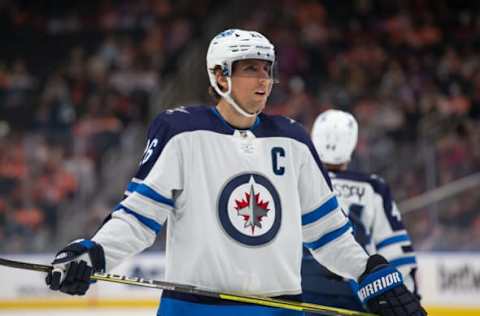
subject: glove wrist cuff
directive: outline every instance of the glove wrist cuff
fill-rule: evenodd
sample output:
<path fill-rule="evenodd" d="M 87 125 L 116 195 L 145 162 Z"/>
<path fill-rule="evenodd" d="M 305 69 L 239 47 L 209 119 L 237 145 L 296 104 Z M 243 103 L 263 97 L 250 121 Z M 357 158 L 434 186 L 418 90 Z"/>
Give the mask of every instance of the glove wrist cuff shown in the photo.
<path fill-rule="evenodd" d="M 55 263 L 59 263 L 63 261 L 67 262 L 72 260 L 74 258 L 79 257 L 86 254 L 90 260 L 90 262 L 94 272 L 104 272 L 106 264 L 104 252 L 103 247 L 99 244 L 93 241 L 87 239 L 83 239 L 72 242 L 68 245 L 58 253 L 54 262 Z"/>
<path fill-rule="evenodd" d="M 90 240 L 85 240 L 80 243 L 87 243 L 88 245 L 87 249 L 92 263 L 92 265 L 94 272 L 104 272 L 106 268 L 106 264 L 104 251 L 102 246 L 101 245 Z"/>

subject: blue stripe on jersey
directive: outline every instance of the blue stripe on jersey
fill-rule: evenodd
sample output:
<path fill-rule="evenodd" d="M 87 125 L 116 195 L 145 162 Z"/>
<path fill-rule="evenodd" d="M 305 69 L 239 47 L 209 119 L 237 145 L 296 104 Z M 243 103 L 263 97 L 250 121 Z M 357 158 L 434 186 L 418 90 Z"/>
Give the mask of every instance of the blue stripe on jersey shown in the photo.
<path fill-rule="evenodd" d="M 226 305 L 208 304 L 195 303 L 171 298 L 162 298 L 160 306 L 156 316 L 205 316 L 203 315 L 216 316 L 232 315 L 239 316 L 300 316 L 304 314 L 303 312 L 255 305 L 243 304 Z"/>
<path fill-rule="evenodd" d="M 404 265 L 416 264 L 417 262 L 415 256 L 408 256 L 410 257 L 405 257 L 394 259 L 388 262 L 392 265 L 392 266 L 397 267 Z"/>
<path fill-rule="evenodd" d="M 158 193 L 154 190 L 148 186 L 142 183 L 143 184 L 139 184 L 134 191 L 157 202 L 168 205 L 172 207 L 174 207 L 174 201 L 171 199 L 165 197 Z"/>
<path fill-rule="evenodd" d="M 162 225 L 150 218 L 144 216 L 126 207 L 121 204 L 119 204 L 114 210 L 114 212 L 122 209 L 123 210 L 127 213 L 131 214 L 132 215 L 140 222 L 152 230 L 157 234 L 160 232 Z"/>
<path fill-rule="evenodd" d="M 408 235 L 404 234 L 403 235 L 399 235 L 387 238 L 382 241 L 376 245 L 376 249 L 378 250 L 392 244 L 398 243 L 406 241 L 410 241 L 410 239 Z"/>
<path fill-rule="evenodd" d="M 347 222 L 345 225 L 324 235 L 314 242 L 304 243 L 304 246 L 310 249 L 315 250 L 331 242 L 341 236 L 348 231 L 351 227 L 351 223 Z"/>
<path fill-rule="evenodd" d="M 319 207 L 316 209 L 306 214 L 302 215 L 302 225 L 306 225 L 312 223 L 325 216 L 334 210 L 338 207 L 338 202 L 335 196 L 333 196 Z"/>
<path fill-rule="evenodd" d="M 132 192 L 136 191 L 136 189 L 139 185 L 139 183 L 131 181 L 132 182 L 129 182 L 127 186 L 127 190 L 128 192 Z"/>

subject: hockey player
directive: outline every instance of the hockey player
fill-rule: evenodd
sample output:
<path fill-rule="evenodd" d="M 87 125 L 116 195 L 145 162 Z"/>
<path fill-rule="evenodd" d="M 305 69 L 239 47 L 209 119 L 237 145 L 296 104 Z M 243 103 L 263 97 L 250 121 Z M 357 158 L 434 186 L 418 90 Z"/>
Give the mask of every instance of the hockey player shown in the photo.
<path fill-rule="evenodd" d="M 424 315 L 417 300 L 404 286 L 399 273 L 380 256 L 369 256 L 354 240 L 349 221 L 340 209 L 309 136 L 299 124 L 287 118 L 262 114 L 272 88 L 275 54 L 273 45 L 261 33 L 230 28 L 212 39 L 207 54 L 207 68 L 211 86 L 218 98 L 217 106 L 182 107 L 160 113 L 150 126 L 147 138 L 147 145 L 137 173 L 128 185 L 127 194 L 92 238 L 71 243 L 59 252 L 53 262 L 55 268 L 46 280 L 51 289 L 73 294 L 84 294 L 89 286 L 89 276 L 92 271 L 110 270 L 126 258 L 135 255 L 151 245 L 158 233 L 167 222 L 166 281 L 193 285 L 201 289 L 275 297 L 297 298 L 301 293 L 300 270 L 302 255 L 302 242 L 309 248 L 316 259 L 337 274 L 359 281 L 359 293 L 373 312 L 391 316 L 394 308 L 404 315 Z M 301 312 L 224 301 L 164 290 L 158 315 L 249 315 L 301 315 Z"/>
<path fill-rule="evenodd" d="M 352 223 L 355 238 L 369 254 L 380 254 L 402 273 L 405 285 L 413 292 L 417 292 L 415 280 L 416 264 L 416 259 L 409 236 L 402 222 L 400 213 L 391 196 L 389 186 L 378 176 L 347 170 L 353 152 L 357 144 L 358 130 L 358 124 L 354 117 L 349 113 L 337 110 L 329 110 L 320 114 L 315 121 L 312 130 L 312 139 L 323 164 L 327 169 L 335 192 L 342 208 L 348 215 Z M 302 265 L 302 279 L 303 297 L 305 301 L 332 306 L 358 310 L 363 310 L 350 286 L 349 282 L 318 265 L 312 257 L 306 251 Z"/>

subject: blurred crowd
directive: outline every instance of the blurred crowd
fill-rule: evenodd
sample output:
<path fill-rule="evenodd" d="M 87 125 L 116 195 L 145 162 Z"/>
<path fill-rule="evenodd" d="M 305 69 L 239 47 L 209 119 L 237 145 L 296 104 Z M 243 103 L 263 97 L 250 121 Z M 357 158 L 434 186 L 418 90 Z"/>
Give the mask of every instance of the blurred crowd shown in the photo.
<path fill-rule="evenodd" d="M 104 1 L 91 2 L 27 1 L 0 1 L 0 36 L 10 44 L 0 52 L 0 241 L 0 251 L 8 252 L 53 250 L 58 245 L 92 232 L 110 212 L 114 203 L 121 199 L 126 182 L 143 151 L 144 137 L 142 132 L 135 134 L 136 130 L 143 131 L 149 120 L 150 103 L 162 84 L 162 80 L 175 70 L 176 60 L 190 40 L 198 35 L 201 29 L 201 22 L 214 6 L 214 1 L 197 1 L 198 6 L 191 6 L 188 1 L 153 0 L 149 1 Z M 127 168 L 118 155 L 129 153 Z M 140 134 L 137 138 L 128 137 Z"/>
<path fill-rule="evenodd" d="M 391 185 L 397 201 L 402 201 L 476 172 L 480 170 L 480 3 L 465 1 L 283 1 L 282 7 L 271 7 L 269 1 L 255 1 L 258 9 L 244 21 L 243 26 L 269 34 L 278 51 L 280 85 L 273 90 L 269 111 L 290 116 L 310 128 L 317 114 L 328 108 L 338 108 L 352 112 L 359 121 L 360 129 L 359 144 L 351 167 L 377 173 L 386 178 Z M 479 184 L 472 190 L 466 191 L 450 200 L 420 209 L 404 216 L 418 249 L 428 250 L 479 249 L 480 201 L 475 193 L 480 188 Z"/>
<path fill-rule="evenodd" d="M 151 106 L 166 81 L 174 74 L 180 57 L 194 38 L 206 38 L 205 29 L 209 16 L 223 4 L 208 0 L 194 2 L 161 0 L 117 1 L 103 0 L 74 4 L 68 2 L 0 1 L 0 36 L 10 44 L 0 53 L 0 241 L 0 252 L 39 251 L 52 250 L 70 240 L 91 233 L 119 200 L 127 180 L 132 175 L 144 146 L 143 130 L 152 116 Z M 309 129 L 318 113 L 329 108 L 338 108 L 352 112 L 360 122 L 360 138 L 352 167 L 378 173 L 387 179 L 398 202 L 480 171 L 480 3 L 459 1 L 334 1 L 284 0 L 280 1 L 256 0 L 245 2 L 253 8 L 236 26 L 261 31 L 275 44 L 278 57 L 279 84 L 274 88 L 268 107 L 268 113 L 287 115 L 301 122 Z M 407 214 L 405 219 L 418 250 L 480 250 L 480 200 L 477 186 L 447 200 Z"/>

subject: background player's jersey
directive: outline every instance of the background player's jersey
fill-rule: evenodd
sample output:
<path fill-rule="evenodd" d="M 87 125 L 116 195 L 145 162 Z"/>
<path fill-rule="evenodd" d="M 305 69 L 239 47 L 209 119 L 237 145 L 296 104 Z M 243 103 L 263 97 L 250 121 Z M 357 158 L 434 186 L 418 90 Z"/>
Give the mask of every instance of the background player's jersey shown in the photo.
<path fill-rule="evenodd" d="M 93 239 L 104 246 L 108 271 L 126 257 L 136 254 L 152 244 L 156 235 L 167 221 L 166 280 L 194 285 L 207 289 L 227 291 L 240 291 L 245 293 L 270 296 L 301 293 L 300 270 L 302 255 L 302 243 L 310 249 L 315 258 L 336 273 L 355 279 L 364 271 L 367 258 L 365 251 L 354 241 L 350 222 L 340 210 L 337 200 L 329 187 L 328 176 L 323 173 L 317 153 L 304 129 L 290 119 L 261 114 L 253 127 L 248 130 L 239 130 L 228 125 L 214 108 L 200 107 L 183 107 L 161 113 L 151 125 L 144 155 L 141 160 L 139 170 L 128 186 L 125 197 Z"/>
<path fill-rule="evenodd" d="M 350 171 L 340 171 L 336 172 L 329 172 L 333 188 L 343 209 L 348 215 L 354 228 L 355 239 L 366 249 L 369 254 L 378 253 L 383 256 L 404 275 L 405 283 L 410 290 L 414 291 L 414 276 L 416 269 L 416 259 L 409 236 L 402 222 L 401 215 L 391 195 L 390 189 L 383 179 L 375 175 L 369 175 L 362 173 Z"/>

